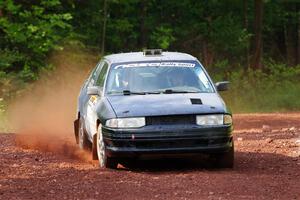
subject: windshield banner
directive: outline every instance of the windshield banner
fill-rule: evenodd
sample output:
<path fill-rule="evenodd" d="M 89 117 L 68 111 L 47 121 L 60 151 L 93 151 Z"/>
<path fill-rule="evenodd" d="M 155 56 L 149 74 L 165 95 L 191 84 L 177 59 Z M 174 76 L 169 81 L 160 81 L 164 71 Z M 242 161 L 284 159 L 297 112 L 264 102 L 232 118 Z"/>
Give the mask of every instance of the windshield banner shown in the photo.
<path fill-rule="evenodd" d="M 161 63 L 155 62 L 151 62 L 153 63 L 135 63 L 119 65 L 115 67 L 116 69 L 121 67 L 125 68 L 130 67 L 148 67 L 146 66 L 153 67 L 194 67 L 195 65 L 194 63 L 190 63 L 176 62 L 159 62 Z"/>

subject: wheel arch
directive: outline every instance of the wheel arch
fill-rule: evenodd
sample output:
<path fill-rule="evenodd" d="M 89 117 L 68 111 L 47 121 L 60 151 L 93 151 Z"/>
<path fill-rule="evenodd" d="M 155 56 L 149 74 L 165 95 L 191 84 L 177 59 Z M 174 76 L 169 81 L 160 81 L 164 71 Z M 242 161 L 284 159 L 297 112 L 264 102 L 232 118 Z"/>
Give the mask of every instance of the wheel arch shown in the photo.
<path fill-rule="evenodd" d="M 97 132 L 93 134 L 92 139 L 93 137 L 93 144 L 96 144 L 96 140 L 97 136 L 98 128 L 101 123 L 101 122 L 98 118 L 96 121 L 96 128 Z"/>

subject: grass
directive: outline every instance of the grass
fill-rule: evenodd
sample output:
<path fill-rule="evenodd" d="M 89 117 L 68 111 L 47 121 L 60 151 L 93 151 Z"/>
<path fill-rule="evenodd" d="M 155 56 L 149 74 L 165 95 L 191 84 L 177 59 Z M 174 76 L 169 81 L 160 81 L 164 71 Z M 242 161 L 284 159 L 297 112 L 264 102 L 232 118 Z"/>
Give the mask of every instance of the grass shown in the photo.
<path fill-rule="evenodd" d="M 0 133 L 3 133 L 8 131 L 9 130 L 8 126 L 8 122 L 6 110 L 6 105 L 3 99 L 1 97 L 0 100 Z"/>
<path fill-rule="evenodd" d="M 234 113 L 271 112 L 279 112 L 300 111 L 300 66 L 292 68 L 290 67 L 281 67 L 280 70 L 272 69 L 268 73 L 259 71 L 255 72 L 251 71 L 248 74 L 238 73 L 233 74 L 230 78 L 231 84 L 231 89 L 228 91 L 223 93 L 224 100 Z"/>

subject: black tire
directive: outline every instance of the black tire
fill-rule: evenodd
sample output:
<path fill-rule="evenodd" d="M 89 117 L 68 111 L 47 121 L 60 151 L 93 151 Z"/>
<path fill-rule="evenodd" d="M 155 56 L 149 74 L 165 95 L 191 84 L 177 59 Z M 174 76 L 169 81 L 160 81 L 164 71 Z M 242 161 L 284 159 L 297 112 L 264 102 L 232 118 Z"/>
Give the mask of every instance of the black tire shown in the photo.
<path fill-rule="evenodd" d="M 94 160 L 98 160 L 97 147 L 97 135 L 96 133 L 93 137 L 92 150 L 92 159 Z"/>
<path fill-rule="evenodd" d="M 82 117 L 81 116 L 79 120 L 78 135 L 78 140 L 79 148 L 85 150 L 89 150 L 91 149 L 91 145 L 87 137 L 87 135 L 84 124 L 84 121 Z"/>
<path fill-rule="evenodd" d="M 232 141 L 232 146 L 228 152 L 218 154 L 214 154 L 213 157 L 215 162 L 214 163 L 217 167 L 224 168 L 233 168 L 234 166 L 234 145 Z"/>
<path fill-rule="evenodd" d="M 118 164 L 118 162 L 116 158 L 109 157 L 106 152 L 106 146 L 103 139 L 102 128 L 101 123 L 98 128 L 97 135 L 97 143 L 96 141 L 97 149 L 97 153 L 98 157 L 99 165 L 101 168 L 107 168 L 116 169 Z"/>

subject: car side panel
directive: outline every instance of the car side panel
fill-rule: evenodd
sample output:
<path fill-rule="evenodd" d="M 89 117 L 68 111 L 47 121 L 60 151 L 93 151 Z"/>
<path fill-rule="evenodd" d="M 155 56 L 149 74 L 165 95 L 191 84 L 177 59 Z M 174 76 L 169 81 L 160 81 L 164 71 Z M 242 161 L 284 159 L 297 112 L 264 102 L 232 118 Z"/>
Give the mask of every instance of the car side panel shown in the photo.
<path fill-rule="evenodd" d="M 93 137 L 97 132 L 97 121 L 99 118 L 100 122 L 100 123 L 104 123 L 108 119 L 115 118 L 116 116 L 110 104 L 106 98 L 107 97 L 100 97 L 98 96 L 96 100 L 92 101 L 93 100 L 88 100 L 86 108 L 86 114 L 87 115 L 81 116 L 85 118 L 85 127 L 88 134 L 88 138 L 91 142 L 93 141 Z"/>
<path fill-rule="evenodd" d="M 93 95 L 91 96 L 87 95 L 87 87 L 90 86 L 95 86 L 101 72 L 105 62 L 106 63 L 108 64 L 107 72 L 105 75 L 105 81 L 108 73 L 110 64 L 105 60 L 102 60 L 99 67 L 96 69 L 94 78 L 91 78 L 91 79 L 90 83 L 86 86 L 83 92 L 84 94 L 82 106 L 81 106 L 84 119 L 85 123 L 85 127 L 88 134 L 88 137 L 91 142 L 93 141 L 93 137 L 97 132 L 97 121 L 99 118 L 100 122 L 100 123 L 104 123 L 107 118 L 113 118 L 116 116 L 110 104 L 106 98 L 105 96 L 97 96 Z M 104 91 L 102 91 L 102 94 L 104 94 Z"/>

